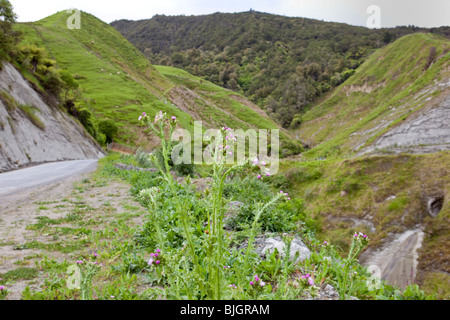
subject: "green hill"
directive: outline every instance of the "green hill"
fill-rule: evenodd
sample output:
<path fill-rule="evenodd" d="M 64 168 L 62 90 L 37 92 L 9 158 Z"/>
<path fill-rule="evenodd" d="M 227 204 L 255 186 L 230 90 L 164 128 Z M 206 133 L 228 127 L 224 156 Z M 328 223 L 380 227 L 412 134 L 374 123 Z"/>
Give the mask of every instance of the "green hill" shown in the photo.
<path fill-rule="evenodd" d="M 298 137 L 309 144 L 313 149 L 305 154 L 306 158 L 314 158 L 332 156 L 343 156 L 366 152 L 383 135 L 401 125 L 415 120 L 421 116 L 422 110 L 433 109 L 444 97 L 448 96 L 448 80 L 450 76 L 450 71 L 448 67 L 450 59 L 450 41 L 442 37 L 430 34 L 416 34 L 406 36 L 371 55 L 352 77 L 336 89 L 320 103 L 315 106 L 302 116 L 301 125 L 297 133 Z M 377 152 L 389 152 L 389 148 Z M 435 132 L 424 133 L 432 136 Z"/>
<path fill-rule="evenodd" d="M 251 11 L 239 13 L 220 13 L 198 16 L 172 16 L 156 15 L 152 19 L 136 21 L 122 20 L 110 24 L 119 31 L 154 63 L 181 68 L 214 83 L 241 93 L 266 110 L 272 119 L 276 120 L 285 127 L 296 127 L 299 123 L 298 119 L 311 104 L 324 94 L 347 79 L 372 51 L 406 34 L 417 32 L 430 32 L 450 36 L 450 28 L 444 27 L 431 30 L 418 28 L 413 26 L 379 30 L 336 23 L 296 17 L 288 17 Z"/>
<path fill-rule="evenodd" d="M 346 238 L 355 232 L 367 232 L 372 240 L 369 249 L 363 256 L 375 256 L 378 249 L 383 249 L 395 244 L 395 240 L 408 233 L 415 234 L 410 240 L 419 239 L 419 230 L 424 233 L 421 248 L 416 252 L 405 248 L 394 256 L 395 268 L 405 266 L 402 259 L 418 254 L 418 265 L 406 270 L 409 283 L 416 280 L 427 293 L 437 293 L 439 297 L 448 299 L 450 292 L 449 264 L 445 262 L 449 255 L 448 244 L 450 240 L 450 152 L 450 40 L 431 34 L 415 34 L 403 37 L 373 54 L 356 70 L 355 74 L 302 116 L 300 127 L 297 132 L 297 137 L 309 145 L 311 149 L 302 154 L 302 159 L 284 162 L 279 183 L 284 183 L 298 196 L 304 199 L 313 220 L 321 222 L 320 236 L 325 240 L 332 240 L 345 250 L 350 245 Z"/>
<path fill-rule="evenodd" d="M 58 63 L 60 67 L 68 70 L 77 79 L 87 104 L 98 118 L 115 120 L 120 128 L 118 142 L 133 146 L 143 145 L 148 147 L 157 143 L 146 136 L 137 119 L 141 113 L 154 114 L 160 110 L 177 116 L 182 127 L 192 131 L 194 120 L 202 120 L 205 127 L 228 126 L 238 128 L 279 128 L 260 109 L 238 94 L 213 85 L 177 69 L 152 66 L 149 61 L 118 32 L 113 28 L 90 14 L 82 12 L 81 20 L 82 24 L 81 29 L 70 30 L 65 23 L 71 14 L 60 12 L 35 23 L 16 24 L 16 28 L 24 34 L 21 45 L 32 44 L 45 48 Z M 282 135 L 283 141 L 290 141 L 285 131 Z"/>

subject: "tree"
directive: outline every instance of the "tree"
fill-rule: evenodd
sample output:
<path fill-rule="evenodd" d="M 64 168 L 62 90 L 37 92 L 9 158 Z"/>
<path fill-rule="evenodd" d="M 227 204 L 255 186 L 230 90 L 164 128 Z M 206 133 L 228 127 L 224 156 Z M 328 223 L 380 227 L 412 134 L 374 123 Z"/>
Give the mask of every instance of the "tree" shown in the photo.
<path fill-rule="evenodd" d="M 0 20 L 6 22 L 10 23 L 14 23 L 16 21 L 17 17 L 17 16 L 13 11 L 13 7 L 9 1 L 7 0 L 0 0 Z"/>
<path fill-rule="evenodd" d="M 105 134 L 106 138 L 106 143 L 108 144 L 112 142 L 113 142 L 114 137 L 118 132 L 118 128 L 116 124 L 113 120 L 107 119 L 109 120 L 103 120 L 99 122 L 98 126 L 101 133 Z"/>
<path fill-rule="evenodd" d="M 382 41 L 386 44 L 388 44 L 393 41 L 395 37 L 394 33 L 390 32 L 391 31 L 384 30 L 382 36 Z"/>
<path fill-rule="evenodd" d="M 0 0 L 0 55 L 9 53 L 16 43 L 18 39 L 16 32 L 14 32 L 12 28 L 12 24 L 16 22 L 17 16 L 13 11 L 13 7 L 8 0 Z"/>
<path fill-rule="evenodd" d="M 70 92 L 76 93 L 76 91 L 79 87 L 79 85 L 74 78 L 71 73 L 66 70 L 62 70 L 60 74 L 61 74 L 62 85 L 65 92 L 64 95 L 65 100 L 68 100 L 68 96 Z"/>

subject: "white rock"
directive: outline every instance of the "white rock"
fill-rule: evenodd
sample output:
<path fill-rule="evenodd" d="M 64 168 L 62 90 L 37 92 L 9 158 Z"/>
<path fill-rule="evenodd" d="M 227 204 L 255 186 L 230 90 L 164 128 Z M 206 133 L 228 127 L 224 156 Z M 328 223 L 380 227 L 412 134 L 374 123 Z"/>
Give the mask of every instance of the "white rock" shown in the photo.
<path fill-rule="evenodd" d="M 297 238 L 292 241 L 290 253 L 290 260 L 294 259 L 297 252 L 299 253 L 296 263 L 303 261 L 310 257 L 311 253 L 307 246 L 299 239 Z M 285 254 L 285 245 L 283 241 L 277 240 L 273 238 L 269 238 L 265 240 L 265 245 L 262 251 L 263 254 L 267 255 L 272 253 L 276 248 L 283 258 Z"/>

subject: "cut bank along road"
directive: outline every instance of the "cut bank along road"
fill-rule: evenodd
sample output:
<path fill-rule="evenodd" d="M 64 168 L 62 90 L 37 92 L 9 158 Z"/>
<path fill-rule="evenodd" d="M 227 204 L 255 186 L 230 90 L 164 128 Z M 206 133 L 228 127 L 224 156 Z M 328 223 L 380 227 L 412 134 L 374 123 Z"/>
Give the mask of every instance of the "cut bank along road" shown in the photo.
<path fill-rule="evenodd" d="M 96 169 L 98 160 L 76 160 L 74 161 L 70 161 L 50 163 L 24 169 L 9 172 L 0 174 L 0 198 L 48 184 L 60 181 L 76 175 L 93 171 Z"/>

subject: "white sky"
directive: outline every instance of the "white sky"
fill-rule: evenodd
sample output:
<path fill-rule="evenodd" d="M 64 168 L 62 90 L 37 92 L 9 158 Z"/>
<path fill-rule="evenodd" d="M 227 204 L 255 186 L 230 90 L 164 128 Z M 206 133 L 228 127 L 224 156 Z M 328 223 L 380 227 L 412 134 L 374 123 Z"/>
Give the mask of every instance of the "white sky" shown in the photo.
<path fill-rule="evenodd" d="M 366 12 L 369 5 L 378 5 L 381 10 L 381 27 L 393 27 L 399 25 L 414 25 L 424 27 L 450 26 L 450 0 L 271 0 L 156 0 L 69 0 L 9 0 L 12 4 L 19 17 L 18 21 L 25 22 L 38 20 L 57 12 L 71 8 L 76 8 L 94 15 L 104 21 L 109 23 L 115 20 L 124 19 L 137 20 L 150 18 L 156 14 L 173 15 L 199 15 L 217 12 L 238 12 L 247 11 L 251 8 L 258 11 L 289 16 L 312 18 L 327 21 L 343 22 L 353 25 L 366 26 L 366 22 L 370 15 Z"/>

